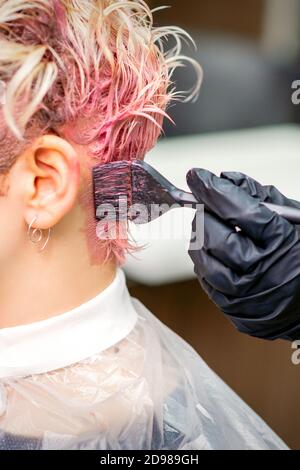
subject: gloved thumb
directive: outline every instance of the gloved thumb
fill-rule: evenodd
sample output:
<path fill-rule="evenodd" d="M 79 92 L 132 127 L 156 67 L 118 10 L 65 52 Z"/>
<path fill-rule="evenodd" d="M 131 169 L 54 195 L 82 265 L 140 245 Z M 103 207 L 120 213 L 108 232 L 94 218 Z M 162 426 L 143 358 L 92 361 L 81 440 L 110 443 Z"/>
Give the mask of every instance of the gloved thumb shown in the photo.
<path fill-rule="evenodd" d="M 220 177 L 228 180 L 235 185 L 239 187 L 245 191 L 251 196 L 257 198 L 263 202 L 267 202 L 280 205 L 284 205 L 297 208 L 300 208 L 300 202 L 292 200 L 283 195 L 277 188 L 271 185 L 264 186 L 249 176 L 239 172 L 222 172 Z"/>

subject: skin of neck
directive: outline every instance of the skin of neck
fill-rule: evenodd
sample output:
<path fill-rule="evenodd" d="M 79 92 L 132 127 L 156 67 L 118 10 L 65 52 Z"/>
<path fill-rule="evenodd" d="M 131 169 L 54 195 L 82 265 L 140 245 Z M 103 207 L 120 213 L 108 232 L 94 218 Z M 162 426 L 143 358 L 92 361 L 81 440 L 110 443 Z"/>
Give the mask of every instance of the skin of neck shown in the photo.
<path fill-rule="evenodd" d="M 17 162 L 10 175 L 8 195 L 0 197 L 0 219 L 7 222 L 0 233 L 0 328 L 14 327 L 44 320 L 68 311 L 91 299 L 110 285 L 116 275 L 116 261 L 112 259 L 104 263 L 92 263 L 85 227 L 86 221 L 86 208 L 80 202 L 79 196 L 82 184 L 82 171 L 76 163 L 77 154 L 58 138 L 54 137 L 50 141 L 43 139 L 43 145 L 36 146 Z M 39 243 L 32 243 L 28 235 L 28 227 L 36 215 L 38 219 L 31 228 L 42 228 L 43 240 Z M 49 241 L 43 252 L 39 251 L 48 233 L 48 228 L 52 229 Z M 38 163 L 32 164 L 32 154 Z"/>
<path fill-rule="evenodd" d="M 72 309 L 94 297 L 102 291 L 113 281 L 116 271 L 116 264 L 113 260 L 101 265 L 92 265 L 84 233 L 74 227 L 75 223 L 81 221 L 80 208 L 76 207 L 69 216 L 52 230 L 51 236 L 48 244 L 44 251 L 40 253 L 37 246 L 28 241 L 0 275 L 0 295 L 1 303 L 0 328 L 12 327 L 44 320 Z"/>

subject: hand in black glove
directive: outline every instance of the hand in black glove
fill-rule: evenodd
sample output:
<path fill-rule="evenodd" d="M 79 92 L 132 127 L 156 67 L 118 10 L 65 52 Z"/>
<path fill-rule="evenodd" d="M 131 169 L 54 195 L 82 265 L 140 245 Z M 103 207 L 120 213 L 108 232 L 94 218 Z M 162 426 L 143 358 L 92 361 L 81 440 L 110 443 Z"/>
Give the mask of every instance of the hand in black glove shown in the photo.
<path fill-rule="evenodd" d="M 247 176 L 240 173 L 223 173 L 218 177 L 206 170 L 192 169 L 187 176 L 187 182 L 197 200 L 205 205 L 204 230 L 204 245 L 202 249 L 193 250 L 191 245 L 189 252 L 195 266 L 195 271 L 202 286 L 209 296 L 234 324 L 238 330 L 253 336 L 269 339 L 282 338 L 291 340 L 300 339 L 300 226 L 296 226 L 258 203 L 262 201 L 300 208 L 300 203 L 286 198 L 273 186 L 263 186 Z M 193 224 L 193 232 L 196 228 L 195 218 Z M 235 231 L 238 226 L 242 231 Z"/>

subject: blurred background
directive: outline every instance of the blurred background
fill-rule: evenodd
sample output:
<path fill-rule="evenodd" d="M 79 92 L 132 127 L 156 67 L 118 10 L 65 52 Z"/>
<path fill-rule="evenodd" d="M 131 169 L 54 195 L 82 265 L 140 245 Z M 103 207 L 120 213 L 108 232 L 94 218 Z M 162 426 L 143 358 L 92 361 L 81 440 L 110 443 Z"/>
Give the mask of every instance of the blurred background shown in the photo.
<path fill-rule="evenodd" d="M 193 104 L 178 104 L 169 110 L 177 126 L 165 123 L 165 136 L 148 160 L 176 182 L 184 184 L 184 171 L 197 163 L 213 171 L 225 169 L 245 171 L 265 183 L 273 183 L 290 196 L 300 199 L 299 175 L 300 133 L 297 126 L 300 121 L 300 106 L 292 103 L 292 82 L 300 79 L 300 0 L 167 0 L 147 0 L 152 8 L 167 4 L 172 7 L 154 14 L 157 25 L 175 24 L 184 28 L 192 35 L 197 45 L 196 51 L 189 47 L 185 52 L 198 60 L 203 67 L 204 79 L 199 99 Z M 139 299 L 165 323 L 187 340 L 216 372 L 293 448 L 300 448 L 300 434 L 298 422 L 300 417 L 300 367 L 291 363 L 292 346 L 284 341 L 266 342 L 241 335 L 222 316 L 201 290 L 193 275 L 193 269 L 186 252 L 186 245 L 172 240 L 166 244 L 151 242 L 138 259 L 129 260 L 126 267 L 132 294 Z M 193 69 L 188 67 L 177 71 L 175 78 L 179 89 L 189 89 L 194 79 Z M 144 236 L 137 231 L 136 238 L 141 240 Z M 187 218 L 189 224 L 191 218 L 190 213 Z"/>

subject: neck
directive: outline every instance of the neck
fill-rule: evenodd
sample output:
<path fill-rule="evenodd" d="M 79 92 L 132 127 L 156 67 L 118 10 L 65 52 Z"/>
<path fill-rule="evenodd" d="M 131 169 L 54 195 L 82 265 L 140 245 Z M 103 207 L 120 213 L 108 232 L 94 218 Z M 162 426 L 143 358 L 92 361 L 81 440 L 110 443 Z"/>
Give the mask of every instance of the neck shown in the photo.
<path fill-rule="evenodd" d="M 52 232 L 50 241 L 45 250 L 39 254 L 37 247 L 33 245 L 26 239 L 13 260 L 6 260 L 5 267 L 0 274 L 0 328 L 4 328 L 27 324 L 47 319 L 72 309 L 94 297 L 108 286 L 115 277 L 116 263 L 112 261 L 101 265 L 92 265 L 85 237 L 80 230 L 67 230 L 68 220 L 56 226 Z M 74 216 L 71 224 L 74 228 Z"/>

